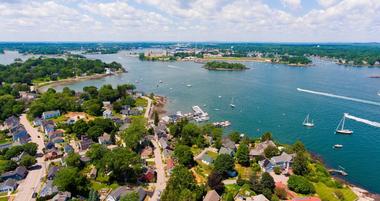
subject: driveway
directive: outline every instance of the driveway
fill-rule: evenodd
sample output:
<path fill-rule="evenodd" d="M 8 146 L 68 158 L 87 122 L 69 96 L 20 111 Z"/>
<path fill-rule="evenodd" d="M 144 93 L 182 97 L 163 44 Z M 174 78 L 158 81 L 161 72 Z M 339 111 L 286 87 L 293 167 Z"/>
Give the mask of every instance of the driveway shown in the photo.
<path fill-rule="evenodd" d="M 162 192 L 165 189 L 167 180 L 165 172 L 164 164 L 163 164 L 161 156 L 161 152 L 160 148 L 155 140 L 151 140 L 154 146 L 154 157 L 157 174 L 157 181 L 155 187 L 156 187 L 152 197 L 151 200 L 152 201 L 158 201 Z"/>
<path fill-rule="evenodd" d="M 46 162 L 44 161 L 44 157 L 38 157 L 37 160 L 37 164 L 35 165 L 39 165 L 42 167 L 39 169 L 33 170 L 29 172 L 27 176 L 20 184 L 17 190 L 17 194 L 15 198 L 15 201 L 24 201 L 37 200 L 33 198 L 32 197 L 33 192 L 38 192 L 40 187 L 41 187 L 41 178 L 45 176 L 46 172 Z M 20 122 L 25 128 L 30 135 L 31 137 L 31 141 L 37 144 L 38 146 L 38 153 L 42 153 L 42 149 L 44 146 L 43 137 L 41 133 L 35 128 L 33 127 L 27 119 L 25 114 L 23 114 L 20 118 Z M 40 138 L 36 137 L 40 135 Z"/>

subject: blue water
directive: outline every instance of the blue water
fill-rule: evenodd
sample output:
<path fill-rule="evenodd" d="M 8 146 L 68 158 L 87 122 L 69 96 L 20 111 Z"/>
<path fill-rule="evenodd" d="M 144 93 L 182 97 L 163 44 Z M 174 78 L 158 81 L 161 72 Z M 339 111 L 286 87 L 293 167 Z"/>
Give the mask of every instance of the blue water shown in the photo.
<path fill-rule="evenodd" d="M 200 64 L 189 62 L 142 62 L 135 58 L 126 56 L 127 52 L 122 52 L 112 55 L 89 55 L 90 58 L 99 58 L 106 62 L 116 61 L 121 63 L 129 72 L 122 75 L 72 84 L 68 87 L 79 90 L 88 85 L 100 86 L 104 84 L 118 84 L 132 82 L 136 84 L 139 90 L 163 95 L 169 98 L 167 109 L 169 113 L 177 111 L 190 112 L 193 105 L 199 105 L 210 114 L 212 121 L 227 120 L 232 122 L 231 130 L 238 130 L 254 137 L 260 136 L 264 131 L 271 131 L 276 139 L 284 143 L 292 143 L 298 139 L 304 142 L 308 149 L 322 156 L 328 165 L 335 168 L 343 166 L 349 175 L 347 179 L 351 182 L 374 192 L 380 193 L 380 155 L 380 129 L 350 120 L 345 121 L 347 128 L 354 130 L 354 134 L 350 136 L 336 135 L 334 131 L 344 112 L 370 120 L 380 122 L 380 106 L 371 105 L 300 92 L 295 88 L 301 88 L 368 100 L 380 102 L 380 96 L 376 95 L 380 88 L 380 79 L 369 79 L 368 75 L 380 75 L 380 68 L 370 68 L 346 67 L 323 61 L 315 60 L 316 65 L 309 68 L 299 68 L 276 64 L 250 62 L 245 64 L 251 69 L 240 72 L 208 71 L 202 68 Z M 302 122 L 308 113 L 315 122 L 315 128 L 306 128 L 302 126 Z M 332 149 L 333 144 L 342 144 L 345 148 L 338 150 Z M 228 107 L 233 98 L 236 109 Z M 157 87 L 159 80 L 164 82 Z M 185 86 L 191 84 L 191 88 Z M 139 79 L 139 83 L 134 82 Z"/>

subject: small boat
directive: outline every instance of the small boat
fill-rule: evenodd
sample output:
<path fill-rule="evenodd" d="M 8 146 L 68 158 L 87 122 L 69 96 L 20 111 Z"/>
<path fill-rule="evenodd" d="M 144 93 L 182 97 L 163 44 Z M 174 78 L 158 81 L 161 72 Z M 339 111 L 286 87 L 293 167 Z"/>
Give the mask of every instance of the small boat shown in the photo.
<path fill-rule="evenodd" d="M 309 121 L 309 113 L 304 120 L 303 123 L 304 126 L 309 127 L 314 127 L 314 125 L 313 120 Z"/>
<path fill-rule="evenodd" d="M 353 131 L 348 129 L 345 129 L 344 127 L 346 115 L 346 113 L 344 113 L 343 117 L 339 123 L 336 129 L 336 133 L 343 134 L 348 134 L 348 135 L 353 133 Z"/>
<path fill-rule="evenodd" d="M 339 144 L 336 144 L 332 147 L 335 148 L 343 148 L 343 145 Z"/>
<path fill-rule="evenodd" d="M 379 96 L 380 96 L 380 91 L 376 94 Z"/>
<path fill-rule="evenodd" d="M 216 111 L 217 111 L 221 110 L 218 108 L 213 109 Z"/>
<path fill-rule="evenodd" d="M 163 83 L 163 81 L 161 80 L 159 80 L 159 83 Z"/>
<path fill-rule="evenodd" d="M 192 85 L 190 84 L 185 85 L 188 87 L 192 87 Z"/>
<path fill-rule="evenodd" d="M 223 97 L 219 95 L 218 98 L 222 98 Z M 379 93 L 380 93 L 380 92 L 379 91 Z"/>
<path fill-rule="evenodd" d="M 232 103 L 234 102 L 234 98 L 232 98 L 230 105 L 231 108 L 235 108 L 236 106 Z"/>

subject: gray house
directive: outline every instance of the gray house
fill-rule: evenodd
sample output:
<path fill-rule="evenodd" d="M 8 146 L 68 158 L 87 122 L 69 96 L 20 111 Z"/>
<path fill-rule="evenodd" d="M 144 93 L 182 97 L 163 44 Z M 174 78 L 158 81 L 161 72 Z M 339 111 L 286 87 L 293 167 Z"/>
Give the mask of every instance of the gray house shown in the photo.
<path fill-rule="evenodd" d="M 7 180 L 0 184 L 0 192 L 11 192 L 16 190 L 18 185 L 16 180 L 14 179 L 7 179 Z"/>

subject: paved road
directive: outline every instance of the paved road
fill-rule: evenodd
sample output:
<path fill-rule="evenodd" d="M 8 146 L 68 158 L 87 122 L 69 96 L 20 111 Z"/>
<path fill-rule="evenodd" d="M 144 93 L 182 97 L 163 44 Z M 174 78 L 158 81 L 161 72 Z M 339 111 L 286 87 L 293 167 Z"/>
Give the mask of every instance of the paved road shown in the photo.
<path fill-rule="evenodd" d="M 159 146 L 158 145 L 157 141 L 153 140 L 151 140 L 155 148 L 154 149 L 155 163 L 157 174 L 157 178 L 156 187 L 153 195 L 151 199 L 151 201 L 158 201 L 159 199 L 159 194 L 161 194 L 165 188 L 166 186 L 167 179 L 166 177 L 164 164 L 163 164 L 161 156 L 161 151 Z"/>
<path fill-rule="evenodd" d="M 145 112 L 144 117 L 149 120 L 150 116 L 150 113 L 151 115 L 153 109 L 152 106 L 152 99 L 151 99 L 148 97 L 144 96 L 142 97 L 148 101 L 147 107 Z"/>
<path fill-rule="evenodd" d="M 30 171 L 26 178 L 21 182 L 17 190 L 18 191 L 16 197 L 15 196 L 15 201 L 28 201 L 35 200 L 32 196 L 32 195 L 34 191 L 38 191 L 41 186 L 41 179 L 46 173 L 46 162 L 44 161 L 44 157 L 41 157 L 37 158 L 37 165 L 39 165 L 42 167 L 39 169 Z M 27 119 L 25 114 L 23 114 L 20 119 L 20 123 L 23 125 L 30 135 L 31 137 L 31 141 L 37 144 L 38 146 L 38 152 L 42 154 L 42 149 L 44 146 L 43 137 L 41 133 L 39 133 L 37 129 L 33 127 Z M 36 137 L 40 135 L 40 138 Z"/>

